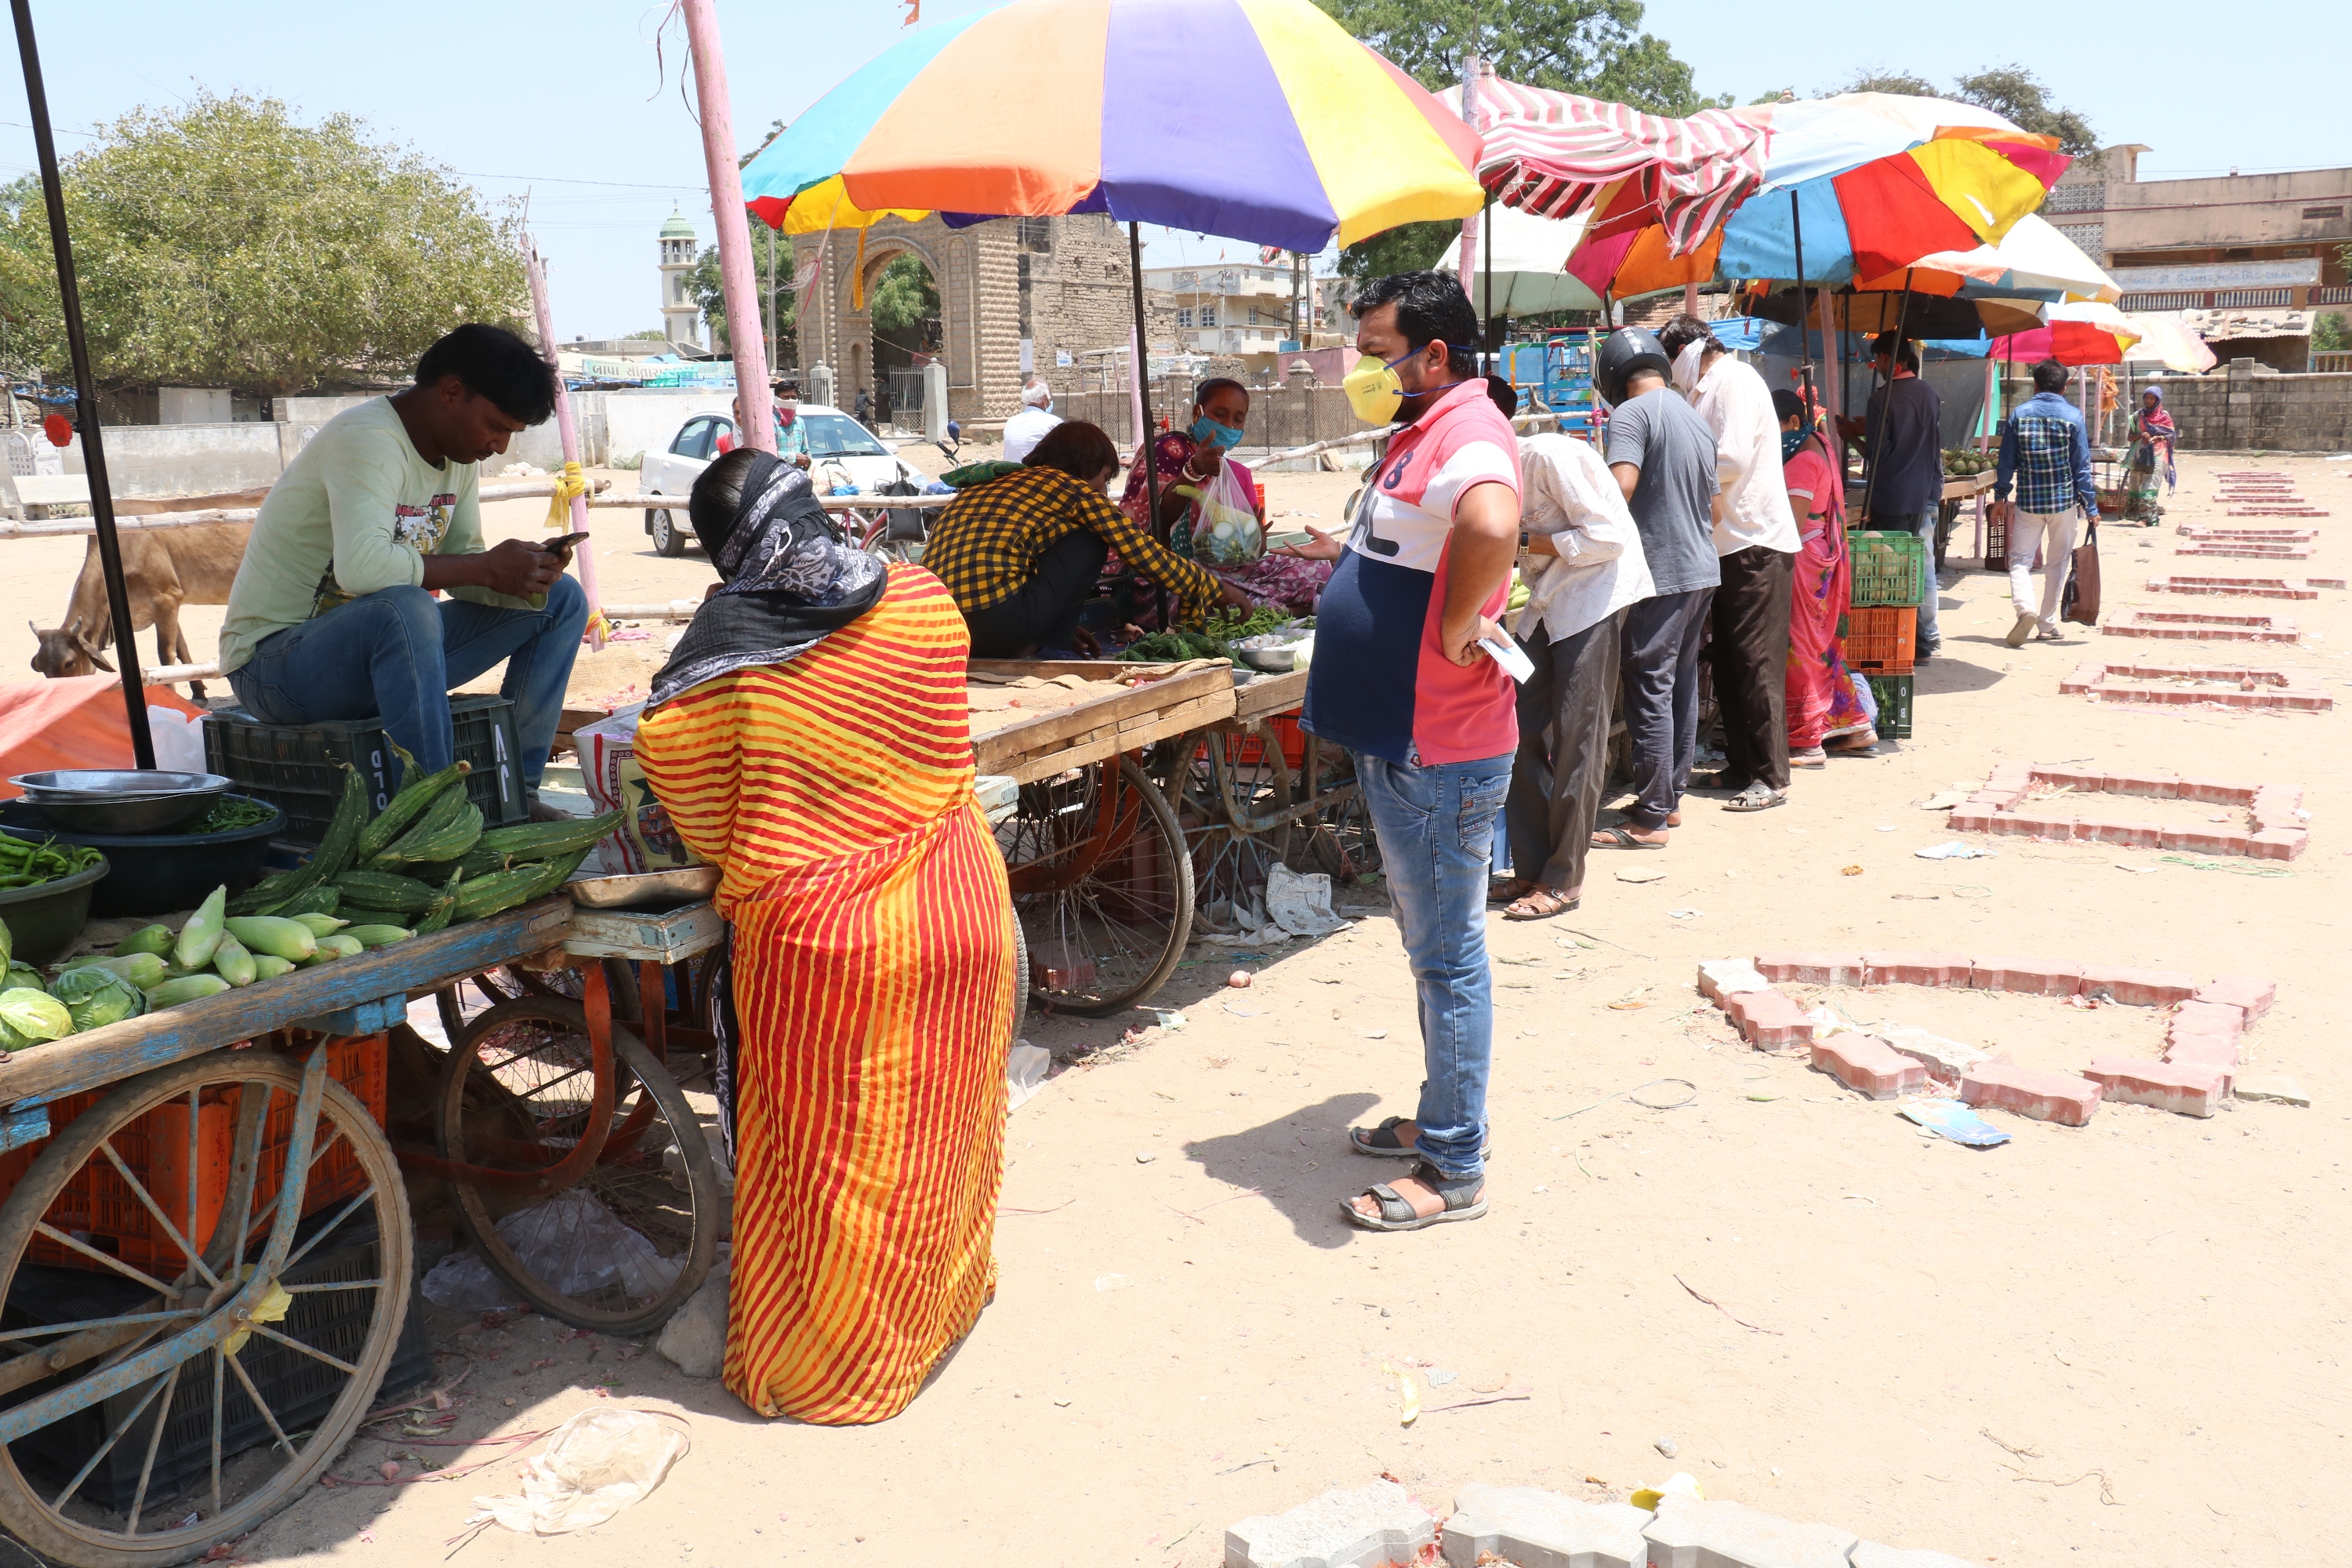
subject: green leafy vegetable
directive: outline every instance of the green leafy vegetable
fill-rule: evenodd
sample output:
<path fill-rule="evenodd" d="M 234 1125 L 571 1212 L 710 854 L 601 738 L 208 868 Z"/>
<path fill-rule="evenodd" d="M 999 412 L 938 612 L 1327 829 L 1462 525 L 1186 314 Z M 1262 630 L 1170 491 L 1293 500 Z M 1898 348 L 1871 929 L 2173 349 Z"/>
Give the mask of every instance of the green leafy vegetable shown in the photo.
<path fill-rule="evenodd" d="M 118 973 L 98 966 L 85 966 L 58 976 L 50 988 L 51 996 L 65 1006 L 74 1032 L 84 1032 L 137 1016 L 144 1011 L 144 999 L 139 989 Z"/>
<path fill-rule="evenodd" d="M 20 988 L 0 992 L 0 1049 L 14 1050 L 62 1037 L 74 1031 L 74 1024 L 66 1005 L 42 990 Z"/>

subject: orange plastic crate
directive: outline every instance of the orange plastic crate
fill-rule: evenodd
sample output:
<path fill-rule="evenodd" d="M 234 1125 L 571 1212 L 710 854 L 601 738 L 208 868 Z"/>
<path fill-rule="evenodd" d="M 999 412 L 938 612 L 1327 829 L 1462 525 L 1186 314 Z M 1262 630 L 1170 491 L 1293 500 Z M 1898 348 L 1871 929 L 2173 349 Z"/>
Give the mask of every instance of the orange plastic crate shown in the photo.
<path fill-rule="evenodd" d="M 113 1136 L 110 1145 L 175 1226 L 184 1224 L 192 1185 L 196 1194 L 197 1247 L 207 1243 L 226 1202 L 240 1090 L 206 1090 L 198 1104 L 194 1171 L 190 1170 L 189 1108 L 184 1098 L 154 1108 Z M 51 1206 L 47 1222 L 76 1238 L 168 1281 L 186 1266 L 180 1249 L 100 1152 L 87 1164 Z M 379 1034 L 329 1040 L 329 1071 L 362 1100 L 379 1126 L 386 1114 L 387 1037 Z M 293 1131 L 294 1105 L 290 1098 L 276 1105 L 267 1120 L 254 1203 L 257 1217 L 277 1200 Z M 341 1140 L 315 1164 L 304 1204 L 306 1214 L 348 1198 L 362 1187 L 364 1176 L 353 1152 Z M 49 1141 L 41 1140 L 0 1156 L 0 1198 L 12 1191 Z M 72 1249 L 37 1236 L 26 1254 L 36 1263 L 95 1269 L 102 1267 Z M 103 1089 L 60 1098 L 49 1107 L 51 1128 L 61 1130 L 110 1090 Z"/>
<path fill-rule="evenodd" d="M 1843 652 L 1849 668 L 1884 674 L 1905 674 L 1913 671 L 1916 654 L 1916 607 L 1857 607 L 1848 611 L 1843 640 Z"/>

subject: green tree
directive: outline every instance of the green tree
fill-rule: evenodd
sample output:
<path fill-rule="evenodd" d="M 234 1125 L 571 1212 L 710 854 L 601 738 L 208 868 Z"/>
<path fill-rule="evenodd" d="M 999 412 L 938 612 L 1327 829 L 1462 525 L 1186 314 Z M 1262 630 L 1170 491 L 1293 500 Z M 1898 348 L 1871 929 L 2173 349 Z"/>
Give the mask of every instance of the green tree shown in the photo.
<path fill-rule="evenodd" d="M 2352 323 L 2344 313 L 2331 312 L 2317 315 L 2315 319 L 2311 342 L 2315 352 L 2342 352 L 2352 347 Z"/>
<path fill-rule="evenodd" d="M 774 300 L 775 321 L 769 319 L 767 234 L 754 233 L 755 282 L 763 330 L 775 343 L 778 364 L 791 363 L 796 353 L 795 306 L 789 276 L 793 266 L 791 247 L 779 237 L 774 243 L 775 268 L 781 276 Z M 686 280 L 688 295 L 695 300 L 711 331 L 714 347 L 720 353 L 731 353 L 719 249 L 715 246 L 702 250 Z M 781 321 L 781 335 L 775 332 L 776 320 Z"/>
<path fill-rule="evenodd" d="M 1517 0 L 1507 6 L 1486 0 L 1315 0 L 1336 21 L 1433 92 L 1459 84 L 1466 56 L 1483 58 L 1504 80 L 1612 100 L 1657 114 L 1683 116 L 1731 102 L 1699 96 L 1689 67 L 1674 57 L 1666 44 L 1640 29 L 1644 9 L 1638 0 Z M 1433 222 L 1402 226 L 1344 248 L 1338 264 L 1341 275 L 1363 279 L 1429 268 L 1460 233 L 1459 223 Z"/>
<path fill-rule="evenodd" d="M 929 268 L 912 253 L 903 253 L 888 261 L 876 279 L 869 292 L 868 303 L 874 326 L 883 332 L 898 332 L 940 316 L 940 298 Z"/>
<path fill-rule="evenodd" d="M 1957 78 L 1948 92 L 1940 90 L 1926 79 L 1880 67 L 1867 68 L 1830 93 L 1871 91 L 1927 97 L 1944 97 L 1992 110 L 2025 131 L 2057 137 L 2063 151 L 2076 158 L 2096 153 L 2099 148 L 2095 132 L 2084 115 L 2052 102 L 2050 89 L 2022 65 L 2010 65 Z"/>
<path fill-rule="evenodd" d="M 1941 96 L 1934 85 L 1923 78 L 1889 70 L 1882 67 L 1870 67 L 1859 71 L 1844 84 L 1822 97 L 1842 93 L 1873 92 L 1911 96 L 1930 97 Z"/>
<path fill-rule="evenodd" d="M 278 99 L 205 92 L 183 105 L 131 111 L 64 162 L 61 174 L 93 366 L 102 382 L 225 386 L 268 396 L 358 379 L 406 375 L 424 349 L 456 325 L 472 320 L 527 329 L 530 314 L 512 208 L 489 206 L 451 172 L 374 136 L 365 121 L 340 113 L 306 126 Z M 69 371 L 44 204 L 28 180 L 0 196 L 0 310 L 10 318 L 10 354 L 56 374 Z"/>

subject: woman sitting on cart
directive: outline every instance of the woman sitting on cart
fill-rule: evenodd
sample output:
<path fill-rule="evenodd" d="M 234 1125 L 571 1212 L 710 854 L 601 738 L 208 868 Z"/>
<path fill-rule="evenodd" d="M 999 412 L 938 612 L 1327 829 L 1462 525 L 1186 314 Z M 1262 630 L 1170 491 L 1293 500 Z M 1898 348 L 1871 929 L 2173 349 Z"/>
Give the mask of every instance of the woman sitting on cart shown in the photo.
<path fill-rule="evenodd" d="M 904 1409 L 938 1358 L 971 1328 L 995 1286 L 991 1240 L 1002 1168 L 1005 1064 L 1013 1024 L 1012 921 L 1003 862 L 975 799 L 964 682 L 969 639 L 952 600 L 933 574 L 851 549 L 825 516 L 804 471 L 746 448 L 718 458 L 693 487 L 688 517 L 722 580 L 656 680 L 634 744 L 647 782 L 685 843 L 723 872 L 716 900 L 732 932 L 717 980 L 719 1097 L 738 1179 L 725 1381 L 752 1410 L 826 1425 L 878 1422 Z"/>
<path fill-rule="evenodd" d="M 1057 426 L 1042 438 L 1019 470 L 964 489 L 937 517 L 924 548 L 924 564 L 946 585 L 970 628 L 971 655 L 984 658 L 1024 658 L 1039 649 L 1074 648 L 1090 658 L 1101 651 L 1096 638 L 1078 620 L 1113 550 L 1128 568 L 1178 596 L 1181 619 L 1196 624 L 1219 604 L 1248 608 L 1244 595 L 1148 534 L 1108 499 L 1108 489 L 1120 467 L 1111 438 L 1097 426 L 1073 420 Z"/>
<path fill-rule="evenodd" d="M 1189 430 L 1160 435 L 1153 447 L 1159 489 L 1157 508 L 1145 506 L 1146 468 L 1139 462 L 1129 468 L 1121 509 L 1177 552 L 1206 565 L 1222 581 L 1240 590 L 1251 603 L 1300 616 L 1310 615 L 1332 572 L 1332 563 L 1265 552 L 1265 518 L 1251 469 L 1227 455 L 1242 442 L 1251 398 L 1240 382 L 1218 377 L 1199 384 Z"/>

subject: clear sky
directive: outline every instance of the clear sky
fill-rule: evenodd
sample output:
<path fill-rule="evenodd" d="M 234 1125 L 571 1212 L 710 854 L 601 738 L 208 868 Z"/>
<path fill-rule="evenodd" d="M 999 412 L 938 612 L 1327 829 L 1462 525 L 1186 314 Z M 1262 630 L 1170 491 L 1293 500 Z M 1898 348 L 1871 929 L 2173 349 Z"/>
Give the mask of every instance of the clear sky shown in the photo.
<path fill-rule="evenodd" d="M 667 8 L 663 0 L 405 0 L 401 4 L 158 4 L 149 0 L 35 0 L 52 110 L 68 151 L 82 139 L 64 132 L 205 88 L 276 94 L 308 117 L 341 110 L 460 173 L 493 197 L 530 195 L 532 226 L 550 258 L 558 334 L 607 337 L 658 324 L 654 235 L 675 205 L 711 237 L 698 130 L 678 93 L 682 35 L 673 24 L 657 65 L 654 34 Z M 1803 93 L 1834 85 L 1866 65 L 1912 72 L 1938 82 L 1980 68 L 2021 61 L 2052 85 L 2059 100 L 2087 114 L 2104 140 L 2146 142 L 2143 177 L 2352 163 L 2352 119 L 2343 112 L 2342 74 L 2352 58 L 2352 6 L 2340 0 L 2290 0 L 2245 10 L 2159 0 L 2117 8 L 2014 2 L 1921 7 L 1835 0 L 1764 7 L 1701 0 L 1651 0 L 1646 25 L 1695 67 L 1700 90 L 1748 99 L 1788 84 Z M 754 145 L 772 120 L 794 118 L 848 71 L 898 37 L 905 6 L 895 0 L 719 0 L 740 139 Z M 0 166 L 12 173 L 34 165 L 19 74 L 7 71 L 1 90 L 0 122 Z M 1147 266 L 1251 254 L 1237 242 L 1148 234 Z M 927 0 L 926 20 L 970 10 L 970 0 Z"/>

